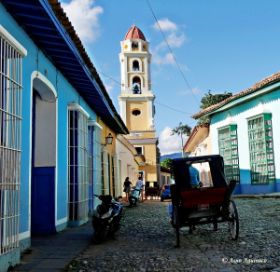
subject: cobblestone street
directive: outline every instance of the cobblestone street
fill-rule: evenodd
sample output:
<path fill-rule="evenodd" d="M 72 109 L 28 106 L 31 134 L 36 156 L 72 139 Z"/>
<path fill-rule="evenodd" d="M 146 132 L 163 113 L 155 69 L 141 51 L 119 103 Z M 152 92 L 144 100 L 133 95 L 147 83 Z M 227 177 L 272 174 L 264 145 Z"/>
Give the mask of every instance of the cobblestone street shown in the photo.
<path fill-rule="evenodd" d="M 213 231 L 211 225 L 197 226 L 193 234 L 189 234 L 187 228 L 181 230 L 181 248 L 175 248 L 175 233 L 168 221 L 167 210 L 168 202 L 152 201 L 147 201 L 134 208 L 125 208 L 125 213 L 120 230 L 117 234 L 115 240 L 108 240 L 100 245 L 92 245 L 68 265 L 68 272 L 99 271 L 197 271 L 221 271 L 225 272 L 236 271 L 280 271 L 280 233 L 279 229 L 280 211 L 280 198 L 251 198 L 249 199 L 236 199 L 240 222 L 240 235 L 237 241 L 230 240 L 226 222 L 219 224 L 217 233 Z"/>

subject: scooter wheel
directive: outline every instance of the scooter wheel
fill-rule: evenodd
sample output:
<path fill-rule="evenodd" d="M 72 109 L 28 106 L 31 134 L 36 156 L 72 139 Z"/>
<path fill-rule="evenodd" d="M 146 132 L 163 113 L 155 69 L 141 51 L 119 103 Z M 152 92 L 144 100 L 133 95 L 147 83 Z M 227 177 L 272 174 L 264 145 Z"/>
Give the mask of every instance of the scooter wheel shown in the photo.
<path fill-rule="evenodd" d="M 94 232 L 93 237 L 93 243 L 98 244 L 102 243 L 105 239 L 106 235 L 106 232 L 103 230 L 98 231 Z"/>

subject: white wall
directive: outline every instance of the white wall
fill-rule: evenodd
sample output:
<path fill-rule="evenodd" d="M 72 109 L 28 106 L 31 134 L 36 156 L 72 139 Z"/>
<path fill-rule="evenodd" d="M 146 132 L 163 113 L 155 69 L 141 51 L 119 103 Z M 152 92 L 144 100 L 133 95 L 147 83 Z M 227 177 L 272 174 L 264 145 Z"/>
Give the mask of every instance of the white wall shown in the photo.
<path fill-rule="evenodd" d="M 274 150 L 275 170 L 276 178 L 280 178 L 280 128 L 279 124 L 280 116 L 280 100 L 275 96 L 277 95 L 267 94 L 250 101 L 234 108 L 215 115 L 213 119 L 213 123 L 210 127 L 210 136 L 212 143 L 212 154 L 219 154 L 218 139 L 218 128 L 232 124 L 237 124 L 238 145 L 239 159 L 239 165 L 240 169 L 250 169 L 249 147 L 248 134 L 248 130 L 247 119 L 254 116 L 265 113 L 272 113 L 273 142 Z"/>
<path fill-rule="evenodd" d="M 123 183 L 126 177 L 128 176 L 133 185 L 135 184 L 137 180 L 138 170 L 138 164 L 135 162 L 133 153 L 132 152 L 124 143 L 117 138 L 116 141 L 116 153 L 118 164 L 118 180 L 116 180 L 116 195 L 125 195 L 123 192 Z"/>

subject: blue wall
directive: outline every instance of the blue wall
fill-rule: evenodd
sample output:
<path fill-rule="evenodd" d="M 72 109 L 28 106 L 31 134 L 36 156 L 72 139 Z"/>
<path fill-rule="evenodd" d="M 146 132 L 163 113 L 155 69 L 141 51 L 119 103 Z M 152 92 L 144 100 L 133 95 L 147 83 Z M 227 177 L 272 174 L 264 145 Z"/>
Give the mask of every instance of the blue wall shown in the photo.
<path fill-rule="evenodd" d="M 57 127 L 58 131 L 57 142 L 58 149 L 56 162 L 57 168 L 57 186 L 56 190 L 57 194 L 57 220 L 67 219 L 68 207 L 68 182 L 67 178 L 68 174 L 67 165 L 68 144 L 67 137 L 67 108 L 70 103 L 78 103 L 90 115 L 90 119 L 95 120 L 97 115 L 94 112 L 86 103 L 82 98 L 51 62 L 37 47 L 31 39 L 6 11 L 4 7 L 0 3 L 0 24 L 19 42 L 27 49 L 27 56 L 23 58 L 23 82 L 22 103 L 23 107 L 22 118 L 22 160 L 21 169 L 20 224 L 20 234 L 30 230 L 29 222 L 30 218 L 29 212 L 30 210 L 30 179 L 31 163 L 30 152 L 31 130 L 31 111 L 31 73 L 37 70 L 47 78 L 55 88 L 58 96 L 57 105 Z M 58 225 L 56 229 L 62 229 Z M 38 63 L 36 60 L 38 57 Z M 23 237 L 28 237 L 28 235 Z"/>

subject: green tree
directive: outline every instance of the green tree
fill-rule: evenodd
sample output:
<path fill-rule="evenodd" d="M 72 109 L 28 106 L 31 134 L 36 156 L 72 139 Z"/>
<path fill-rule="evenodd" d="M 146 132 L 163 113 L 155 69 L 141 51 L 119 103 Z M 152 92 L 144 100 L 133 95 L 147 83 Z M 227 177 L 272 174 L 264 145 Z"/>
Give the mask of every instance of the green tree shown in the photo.
<path fill-rule="evenodd" d="M 183 147 L 183 135 L 189 136 L 191 132 L 191 127 L 185 124 L 184 126 L 181 122 L 180 122 L 178 127 L 176 127 L 173 129 L 172 130 L 172 135 L 176 134 L 180 136 L 181 140 L 182 156 L 182 157 L 184 156 Z"/>
<path fill-rule="evenodd" d="M 171 169 L 172 159 L 168 158 L 167 158 L 161 162 L 160 164 L 163 168 L 164 167 L 168 169 Z"/>
<path fill-rule="evenodd" d="M 230 92 L 225 92 L 221 94 L 213 94 L 212 95 L 211 90 L 209 90 L 208 93 L 203 96 L 201 100 L 200 108 L 203 109 L 207 108 L 220 102 L 232 96 L 232 93 Z M 199 124 L 208 123 L 209 121 L 209 117 L 200 117 L 198 121 Z"/>

